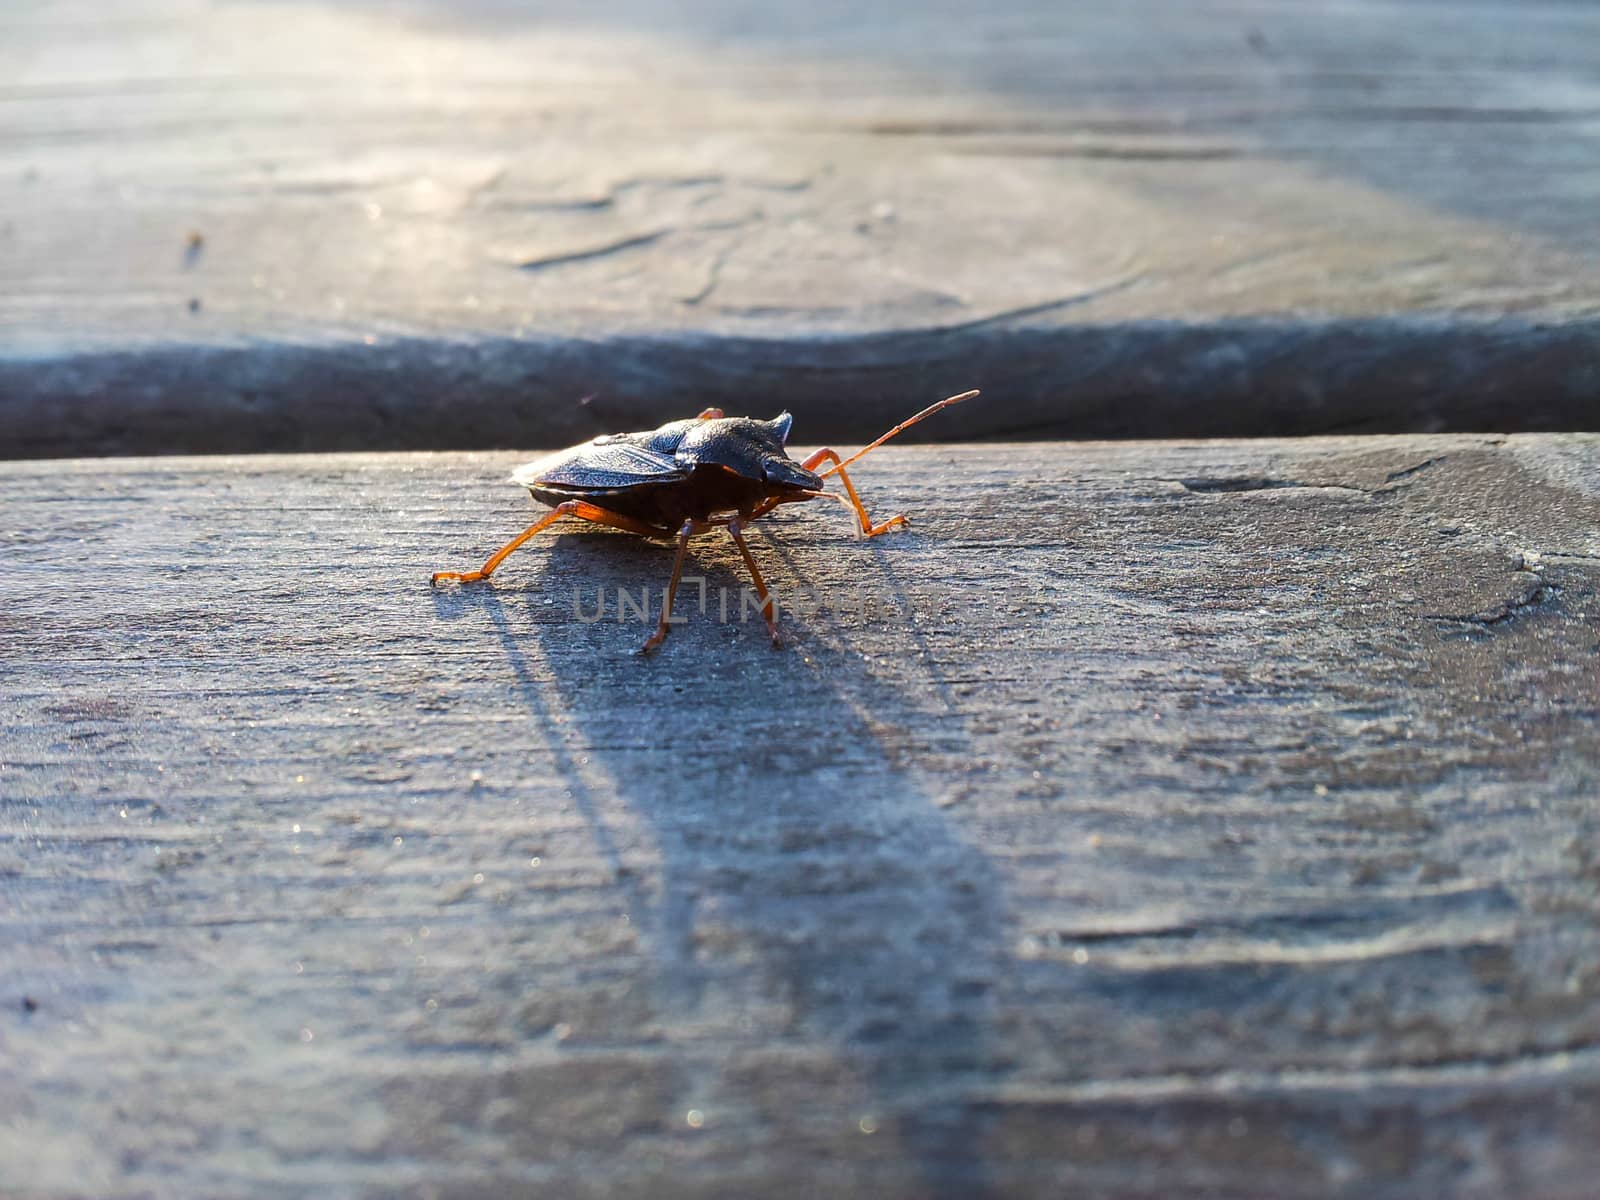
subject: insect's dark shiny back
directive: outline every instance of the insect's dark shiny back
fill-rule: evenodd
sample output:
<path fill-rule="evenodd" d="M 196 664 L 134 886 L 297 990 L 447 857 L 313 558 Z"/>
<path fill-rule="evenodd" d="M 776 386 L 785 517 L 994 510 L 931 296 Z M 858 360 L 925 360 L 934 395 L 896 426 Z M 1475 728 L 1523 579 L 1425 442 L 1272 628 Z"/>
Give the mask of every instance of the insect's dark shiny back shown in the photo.
<path fill-rule="evenodd" d="M 674 531 L 687 519 L 705 520 L 714 513 L 749 512 L 767 498 L 821 489 L 822 479 L 788 457 L 784 445 L 792 419 L 785 412 L 771 422 L 748 418 L 712 418 L 671 422 L 654 431 L 609 435 L 559 452 L 520 468 L 512 477 L 542 502 L 553 506 L 569 500 L 583 500 L 649 525 Z"/>

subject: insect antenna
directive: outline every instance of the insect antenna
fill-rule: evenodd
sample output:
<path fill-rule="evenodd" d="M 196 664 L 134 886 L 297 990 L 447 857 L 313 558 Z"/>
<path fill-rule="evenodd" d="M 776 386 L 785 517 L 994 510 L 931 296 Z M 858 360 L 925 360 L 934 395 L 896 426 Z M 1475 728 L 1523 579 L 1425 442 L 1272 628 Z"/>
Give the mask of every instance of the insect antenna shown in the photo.
<path fill-rule="evenodd" d="M 892 428 L 867 446 L 850 457 L 829 467 L 818 474 L 822 479 L 836 473 L 855 462 L 915 424 L 945 408 L 974 397 L 980 394 L 977 388 L 948 397 L 926 408 Z"/>

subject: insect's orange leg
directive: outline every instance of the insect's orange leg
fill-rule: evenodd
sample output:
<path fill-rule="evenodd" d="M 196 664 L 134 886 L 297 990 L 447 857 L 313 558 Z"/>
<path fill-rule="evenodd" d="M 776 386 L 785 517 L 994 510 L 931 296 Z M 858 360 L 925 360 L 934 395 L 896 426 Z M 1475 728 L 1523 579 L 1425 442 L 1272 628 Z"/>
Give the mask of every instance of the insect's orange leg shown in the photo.
<path fill-rule="evenodd" d="M 432 585 L 436 586 L 443 581 L 466 583 L 478 582 L 490 577 L 509 555 L 534 536 L 563 516 L 569 515 L 646 536 L 658 537 L 671 535 L 667 530 L 649 526 L 625 516 L 582 501 L 567 501 L 557 506 L 548 514 L 523 531 L 499 549 L 477 571 L 461 572 L 435 572 L 431 578 Z"/>
<path fill-rule="evenodd" d="M 724 418 L 725 414 L 723 409 L 713 407 L 702 410 L 698 415 L 696 419 L 700 420 L 717 419 Z"/>
<path fill-rule="evenodd" d="M 665 594 L 662 610 L 656 632 L 648 638 L 638 653 L 647 655 L 664 641 L 669 631 L 672 608 L 684 561 L 689 538 L 704 527 L 692 519 L 685 521 L 679 532 L 677 550 L 671 576 Z"/>
<path fill-rule="evenodd" d="M 674 535 L 672 529 L 653 526 L 605 508 L 582 501 L 566 502 L 574 506 L 571 513 L 586 520 L 643 536 L 658 538 L 670 538 Z"/>
<path fill-rule="evenodd" d="M 765 582 L 742 534 L 743 519 L 733 519 L 725 527 L 737 546 L 754 582 L 762 606 L 761 610 L 768 627 L 773 647 L 777 649 L 782 649 L 782 643 L 777 629 L 775 607 L 769 595 Z"/>
<path fill-rule="evenodd" d="M 909 523 L 909 519 L 903 514 L 898 514 L 877 525 L 873 523 L 842 465 L 840 457 L 833 449 L 823 448 L 815 452 L 801 464 L 806 470 L 813 470 L 824 461 L 830 461 L 834 466 L 839 477 L 858 516 L 862 533 L 870 538 Z"/>
<path fill-rule="evenodd" d="M 523 531 L 499 549 L 477 571 L 459 572 L 443 571 L 434 573 L 431 578 L 431 585 L 436 586 L 443 581 L 454 581 L 462 583 L 477 582 L 488 578 L 505 559 L 520 546 L 554 522 L 574 511 L 577 501 L 562 504 Z"/>

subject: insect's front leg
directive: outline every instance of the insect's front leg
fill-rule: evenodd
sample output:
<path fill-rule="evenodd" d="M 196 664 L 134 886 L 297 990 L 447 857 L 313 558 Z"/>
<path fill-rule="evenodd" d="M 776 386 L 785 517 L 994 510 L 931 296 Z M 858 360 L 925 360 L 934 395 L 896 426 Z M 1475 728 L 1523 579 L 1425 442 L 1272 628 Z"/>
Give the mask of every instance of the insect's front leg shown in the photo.
<path fill-rule="evenodd" d="M 910 519 L 904 514 L 897 514 L 878 524 L 873 523 L 844 469 L 839 455 L 831 449 L 824 448 L 816 451 L 801 464 L 805 470 L 813 470 L 824 462 L 830 462 L 834 465 L 852 506 L 858 515 L 861 531 L 866 536 L 871 537 L 908 524 Z"/>

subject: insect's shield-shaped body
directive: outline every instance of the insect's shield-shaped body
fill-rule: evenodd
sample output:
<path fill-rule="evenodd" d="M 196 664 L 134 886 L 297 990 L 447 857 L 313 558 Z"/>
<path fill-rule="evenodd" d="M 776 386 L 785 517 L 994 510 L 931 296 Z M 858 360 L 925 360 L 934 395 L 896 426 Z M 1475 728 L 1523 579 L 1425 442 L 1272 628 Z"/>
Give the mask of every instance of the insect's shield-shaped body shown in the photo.
<path fill-rule="evenodd" d="M 784 447 L 793 419 L 786 411 L 770 422 L 751 418 L 692 419 L 670 422 L 653 431 L 606 435 L 547 456 L 519 468 L 511 478 L 521 486 L 605 490 L 684 479 L 698 466 L 717 466 L 753 482 L 765 482 L 810 489 L 820 488 L 823 480 L 789 458 Z"/>
<path fill-rule="evenodd" d="M 773 420 L 720 417 L 671 422 L 655 430 L 603 436 L 536 461 L 516 470 L 512 480 L 528 488 L 536 499 L 553 507 L 572 500 L 586 500 L 674 536 L 686 519 L 705 520 L 719 513 L 749 514 L 774 496 L 793 496 L 823 488 L 822 478 L 789 458 L 783 446 L 792 420 L 785 412 Z"/>
<path fill-rule="evenodd" d="M 706 409 L 697 418 L 669 422 L 654 430 L 601 436 L 526 464 L 514 472 L 511 479 L 554 510 L 500 548 L 477 570 L 436 572 L 431 582 L 450 580 L 470 585 L 488 579 L 506 557 L 533 536 L 564 515 L 648 537 L 677 540 L 677 552 L 656 633 L 643 645 L 646 652 L 661 643 L 671 623 L 672 598 L 682 573 L 685 552 L 690 536 L 720 527 L 733 539 L 753 581 L 775 647 L 780 645 L 774 604 L 742 533 L 746 525 L 785 504 L 830 498 L 854 510 L 862 535 L 872 537 L 906 525 L 904 514 L 873 523 L 846 473 L 847 467 L 925 417 L 978 394 L 970 391 L 946 399 L 915 414 L 845 460 L 828 447 L 816 451 L 801 464 L 789 458 L 785 446 L 793 420 L 787 411 L 772 420 L 725 416 L 720 409 Z M 843 494 L 824 490 L 824 480 L 836 474 L 844 488 Z"/>

